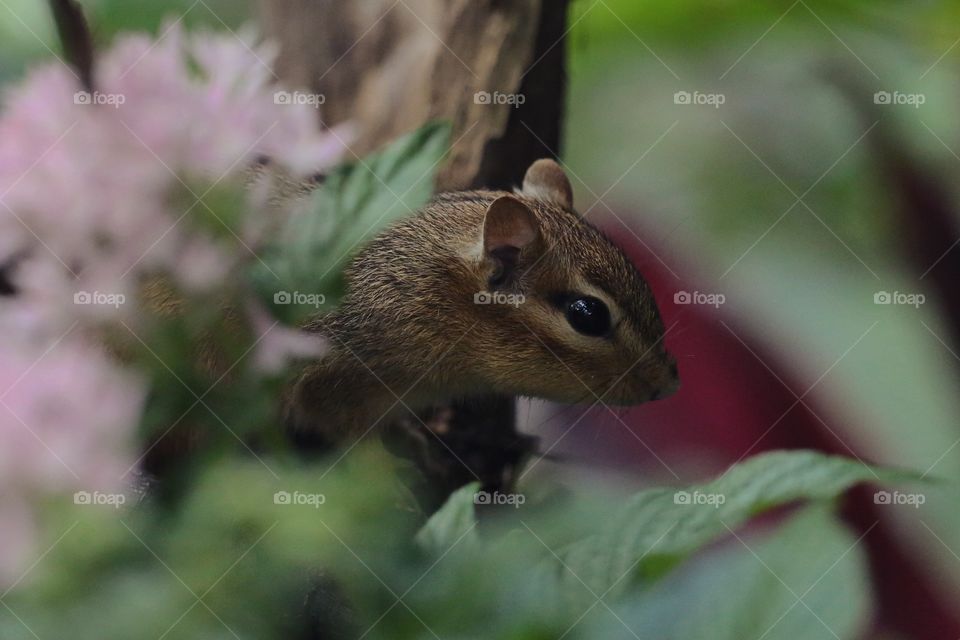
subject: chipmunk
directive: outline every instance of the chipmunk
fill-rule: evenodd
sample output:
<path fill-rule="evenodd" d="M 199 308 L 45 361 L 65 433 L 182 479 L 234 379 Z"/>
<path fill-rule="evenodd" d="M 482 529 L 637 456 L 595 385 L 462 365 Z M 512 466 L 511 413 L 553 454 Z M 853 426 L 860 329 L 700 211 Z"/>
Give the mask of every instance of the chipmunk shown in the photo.
<path fill-rule="evenodd" d="M 345 271 L 347 291 L 340 307 L 305 327 L 328 337 L 330 350 L 323 358 L 307 367 L 294 384 L 289 411 L 293 431 L 321 432 L 329 439 L 356 437 L 388 424 L 402 415 L 450 401 L 496 394 L 533 397 L 567 403 L 636 404 L 672 395 L 679 383 L 676 363 L 663 346 L 664 328 L 649 286 L 622 251 L 573 209 L 571 184 L 555 161 L 543 158 L 530 166 L 517 193 L 481 190 L 441 194 L 414 215 L 395 223 L 366 245 Z"/>

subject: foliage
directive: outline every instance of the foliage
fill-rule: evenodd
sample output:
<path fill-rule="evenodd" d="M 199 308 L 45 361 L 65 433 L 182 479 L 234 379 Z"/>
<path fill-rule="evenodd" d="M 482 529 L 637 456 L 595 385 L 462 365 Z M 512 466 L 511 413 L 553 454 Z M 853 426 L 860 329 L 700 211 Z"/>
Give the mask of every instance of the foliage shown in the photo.
<path fill-rule="evenodd" d="M 479 532 L 473 515 L 476 485 L 459 490 L 416 536 L 414 502 L 390 470 L 396 465 L 381 449 L 365 446 L 339 461 L 307 465 L 276 457 L 223 459 L 206 469 L 172 513 L 148 500 L 134 507 L 58 505 L 48 511 L 55 544 L 27 580 L 4 599 L 16 616 L 0 615 L 3 638 L 44 637 L 102 638 L 231 637 L 231 630 L 249 637 L 290 637 L 303 623 L 302 598 L 322 577 L 332 578 L 349 600 L 357 623 L 374 638 L 454 637 L 546 638 L 569 632 L 572 638 L 622 633 L 622 624 L 667 638 L 706 638 L 716 623 L 730 638 L 771 628 L 772 637 L 823 637 L 808 619 L 813 616 L 845 638 L 854 638 L 866 607 L 863 553 L 822 505 L 867 478 L 904 479 L 904 474 L 868 469 L 856 462 L 807 452 L 778 452 L 749 459 L 714 482 L 682 490 L 649 489 L 620 504 L 610 501 L 581 538 L 563 544 L 564 530 L 582 509 L 576 502 L 599 497 L 593 490 L 563 504 L 504 506 L 489 528 Z M 740 529 L 747 517 L 799 500 L 818 501 L 822 506 L 799 511 L 773 534 L 739 533 L 732 543 L 704 553 L 704 549 Z M 677 496 L 726 496 L 720 506 Z M 693 617 L 674 615 L 682 607 L 698 611 Z M 855 594 L 838 607 L 838 594 Z"/>
<path fill-rule="evenodd" d="M 666 267 L 660 308 L 679 321 L 674 349 L 694 355 L 701 380 L 731 379 L 748 393 L 699 399 L 697 409 L 713 426 L 714 436 L 697 437 L 701 420 L 679 411 L 651 412 L 674 434 L 672 438 L 643 437 L 670 466 L 705 455 L 728 456 L 732 434 L 761 439 L 759 447 L 812 440 L 875 461 L 895 463 L 953 479 L 960 477 L 958 374 L 952 291 L 955 230 L 938 237 L 936 211 L 955 229 L 960 220 L 957 181 L 960 129 L 957 118 L 959 4 L 937 0 L 928 3 L 868 2 L 703 3 L 576 0 L 574 4 L 569 111 L 564 156 L 583 208 L 604 196 L 588 216 L 631 243 L 638 237 L 653 253 L 638 252 L 645 273 Z M 921 517 L 884 513 L 901 534 L 898 547 L 948 606 L 958 587 L 957 573 L 938 569 L 955 566 L 960 540 L 960 514 L 952 491 L 930 491 Z M 724 294 L 728 303 L 692 322 L 689 307 L 670 309 L 670 299 L 680 288 Z M 720 108 L 675 104 L 678 91 L 724 94 L 726 101 Z M 875 304 L 876 294 L 885 291 L 925 295 L 926 303 L 916 306 Z M 880 617 L 905 619 L 918 637 L 944 623 L 885 609 Z M 875 92 L 916 96 L 924 104 L 876 105 Z M 891 575 L 904 569 L 886 554 L 877 575 Z M 803 403 L 772 428 L 773 423 L 802 392 Z M 672 419 L 691 421 L 690 431 L 674 430 Z M 744 342 L 735 358 L 724 339 Z M 887 137 L 897 152 L 882 151 L 878 142 Z M 784 392 L 783 408 L 772 396 Z M 893 578 L 904 592 L 914 588 Z M 648 417 L 638 411 L 637 427 Z"/>

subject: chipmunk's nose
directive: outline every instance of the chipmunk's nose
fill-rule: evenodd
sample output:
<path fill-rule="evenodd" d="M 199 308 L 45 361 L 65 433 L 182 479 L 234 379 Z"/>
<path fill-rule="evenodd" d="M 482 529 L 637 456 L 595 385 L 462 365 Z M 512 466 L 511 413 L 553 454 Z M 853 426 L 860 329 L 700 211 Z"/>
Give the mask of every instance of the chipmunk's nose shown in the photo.
<path fill-rule="evenodd" d="M 668 361 L 665 374 L 659 384 L 655 386 L 650 398 L 650 400 L 657 400 L 666 398 L 672 395 L 679 389 L 680 383 L 676 362 L 673 356 L 667 355 Z"/>

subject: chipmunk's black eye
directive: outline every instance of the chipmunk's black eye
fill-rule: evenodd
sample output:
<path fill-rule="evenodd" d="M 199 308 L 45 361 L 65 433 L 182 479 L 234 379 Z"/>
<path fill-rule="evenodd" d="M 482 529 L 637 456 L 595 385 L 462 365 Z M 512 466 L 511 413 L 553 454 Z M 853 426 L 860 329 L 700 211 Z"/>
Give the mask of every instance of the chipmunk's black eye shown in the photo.
<path fill-rule="evenodd" d="M 578 332 L 585 335 L 596 337 L 604 336 L 610 329 L 611 323 L 609 309 L 602 301 L 594 297 L 585 296 L 569 301 L 566 310 L 566 317 L 571 326 Z"/>

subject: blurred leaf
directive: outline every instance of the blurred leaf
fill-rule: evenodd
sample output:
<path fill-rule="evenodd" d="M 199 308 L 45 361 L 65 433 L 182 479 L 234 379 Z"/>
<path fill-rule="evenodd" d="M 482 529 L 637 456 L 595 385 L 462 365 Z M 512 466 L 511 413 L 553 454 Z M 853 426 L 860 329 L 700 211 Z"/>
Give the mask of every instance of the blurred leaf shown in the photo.
<path fill-rule="evenodd" d="M 264 264 L 255 265 L 253 275 L 256 287 L 268 304 L 273 304 L 276 316 L 293 325 L 317 312 L 316 306 L 309 304 L 274 304 L 280 292 L 325 296 L 325 305 L 333 305 L 343 292 L 343 269 L 363 244 L 396 219 L 411 214 L 429 200 L 434 190 L 434 178 L 440 161 L 446 152 L 449 138 L 449 125 L 434 122 L 394 142 L 381 152 L 357 163 L 342 166 L 328 175 L 323 185 L 311 195 L 307 209 L 292 216 L 280 234 L 279 242 L 264 253 Z"/>
<path fill-rule="evenodd" d="M 563 575 L 569 596 L 576 598 L 584 596 L 584 583 L 596 594 L 623 591 L 631 582 L 629 575 L 638 575 L 642 581 L 651 582 L 660 578 L 690 554 L 745 522 L 749 517 L 762 511 L 800 499 L 821 500 L 834 498 L 858 483 L 871 481 L 894 482 L 916 479 L 915 475 L 897 471 L 874 469 L 852 459 L 825 455 L 812 451 L 779 451 L 756 456 L 733 467 L 715 481 L 678 491 L 660 488 L 644 491 L 633 497 L 607 525 L 604 532 L 567 546 L 558 553 L 568 570 Z"/>
<path fill-rule="evenodd" d="M 475 496 L 481 485 L 477 482 L 473 482 L 459 489 L 451 495 L 441 509 L 434 514 L 417 534 L 416 541 L 423 548 L 435 554 L 441 554 L 464 537 L 469 536 L 472 541 L 476 540 L 476 531 Z"/>
<path fill-rule="evenodd" d="M 619 620 L 603 610 L 598 613 L 586 637 L 614 637 L 623 634 L 624 624 L 639 636 L 667 640 L 739 640 L 743 638 L 763 638 L 767 640 L 820 640 L 824 638 L 858 638 L 868 612 L 870 591 L 864 547 L 824 507 L 813 507 L 800 512 L 774 534 L 760 541 L 744 537 L 695 561 L 677 576 L 630 600 L 618 609 Z"/>
<path fill-rule="evenodd" d="M 741 524 L 756 511 L 799 498 L 827 499 L 874 474 L 858 462 L 806 452 L 775 453 L 753 458 L 713 482 L 689 488 L 706 496 L 725 495 L 723 505 L 676 504 L 672 489 L 639 493 L 616 517 L 593 520 L 594 536 L 553 551 L 547 542 L 564 523 L 553 514 L 509 510 L 502 513 L 515 524 L 508 534 L 481 538 L 474 530 L 473 485 L 460 489 L 421 530 L 417 541 L 432 553 L 419 553 L 411 541 L 419 515 L 392 471 L 398 463 L 381 448 L 362 446 L 324 470 L 273 457 L 218 461 L 198 476 L 192 491 L 174 512 L 157 511 L 148 503 L 132 511 L 71 511 L 64 515 L 56 531 L 84 518 L 46 557 L 34 580 L 4 600 L 41 637 L 120 639 L 161 636 L 174 624 L 177 637 L 222 637 L 225 625 L 254 637 L 290 637 L 298 633 L 304 597 L 320 580 L 341 592 L 356 621 L 375 638 L 421 638 L 427 629 L 445 638 L 556 638 L 571 626 L 605 624 L 606 607 L 596 606 L 598 596 L 622 611 L 621 619 L 656 630 L 645 637 L 699 638 L 710 629 L 711 616 L 730 638 L 757 637 L 778 620 L 773 637 L 799 637 L 821 632 L 808 619 L 816 614 L 845 637 L 866 606 L 861 554 L 850 548 L 849 537 L 820 510 L 798 519 L 774 539 L 749 553 L 710 554 L 696 559 L 637 596 L 636 581 L 628 579 L 634 564 L 657 574 Z M 0 628 L 13 638 L 25 637 L 15 620 L 0 611 Z M 884 481 L 911 477 L 899 472 L 877 472 Z M 577 508 L 553 503 L 559 513 L 582 514 Z M 618 637 L 619 630 L 571 637 Z M 803 596 L 805 603 L 790 610 L 792 593 Z M 591 491 L 588 500 L 610 497 Z M 698 608 L 696 617 L 681 610 Z M 788 586 L 772 577 L 764 564 Z"/>
<path fill-rule="evenodd" d="M 610 616 L 605 607 L 597 606 L 599 598 L 613 606 L 620 601 L 642 609 L 671 606 L 669 613 L 650 617 L 661 625 L 642 637 L 660 637 L 687 616 L 678 608 L 696 608 L 706 592 L 711 609 L 680 628 L 687 631 L 707 629 L 711 614 L 727 616 L 732 634 L 751 625 L 763 625 L 755 634 L 738 637 L 758 637 L 797 600 L 789 598 L 791 589 L 807 598 L 815 614 L 836 621 L 839 630 L 860 617 L 867 597 L 862 585 L 862 558 L 851 553 L 843 566 L 838 560 L 848 545 L 846 534 L 826 515 L 810 516 L 757 552 L 791 583 L 779 592 L 770 586 L 773 579 L 751 554 L 733 555 L 734 565 L 713 553 L 693 559 L 679 571 L 670 571 L 679 563 L 729 534 L 758 512 L 799 499 L 830 500 L 859 482 L 879 478 L 886 483 L 916 477 L 908 473 L 871 469 L 853 460 L 800 451 L 763 454 L 736 466 L 715 481 L 687 488 L 686 492 L 658 488 L 638 494 L 612 516 L 592 519 L 594 534 L 555 549 L 550 541 L 565 524 L 557 515 L 505 510 L 497 527 L 486 527 L 476 545 L 456 542 L 473 525 L 473 487 L 466 487 L 452 497 L 419 535 L 433 553 L 404 578 L 411 585 L 405 599 L 427 626 L 442 637 L 474 637 L 469 630 L 483 629 L 487 637 L 556 637 L 582 625 L 605 624 Z M 814 614 L 800 604 L 797 611 L 785 616 L 776 637 L 785 637 Z M 712 581 L 692 593 L 675 587 L 675 581 L 691 572 L 708 572 Z M 852 607 L 840 612 L 831 588 L 859 588 L 851 597 Z M 419 621 L 400 611 L 386 620 L 420 633 Z M 642 587 L 662 590 L 653 607 L 635 596 Z M 621 637 L 623 629 L 618 627 L 571 637 Z M 745 587 L 733 594 L 723 576 L 742 576 L 733 583 Z M 560 513 L 578 513 L 576 506 L 555 504 Z M 491 532 L 502 532 L 512 523 L 512 529 L 504 535 L 490 536 Z M 821 575 L 825 576 L 817 590 L 810 588 Z M 714 504 L 705 504 L 714 496 L 724 496 Z M 421 637 L 400 634 L 381 637 Z M 830 577 L 826 570 L 837 560 Z M 465 601 L 464 592 L 476 596 Z M 600 500 L 613 497 L 601 492 Z"/>

